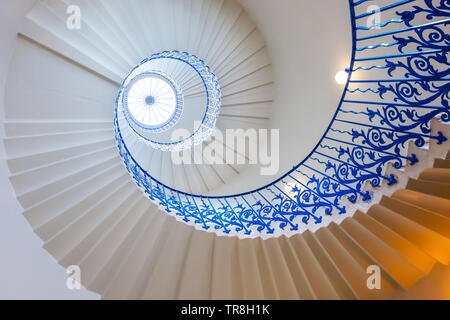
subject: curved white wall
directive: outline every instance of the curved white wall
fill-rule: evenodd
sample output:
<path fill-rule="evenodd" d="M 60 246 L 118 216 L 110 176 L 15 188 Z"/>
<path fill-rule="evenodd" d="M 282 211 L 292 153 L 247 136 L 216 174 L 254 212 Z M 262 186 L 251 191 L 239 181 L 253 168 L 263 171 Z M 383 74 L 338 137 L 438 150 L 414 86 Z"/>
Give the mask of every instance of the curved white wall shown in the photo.
<path fill-rule="evenodd" d="M 15 198 L 14 192 L 8 180 L 9 173 L 6 164 L 3 143 L 0 148 L 0 201 L 1 205 L 0 216 L 0 253 L 1 257 L 0 270 L 0 299 L 98 299 L 99 296 L 84 289 L 78 290 L 69 290 L 66 286 L 67 275 L 65 271 L 42 247 L 42 242 L 34 233 L 22 214 L 22 209 Z M 4 106 L 5 86 L 9 64 L 16 43 L 17 35 L 16 29 L 21 20 L 34 4 L 35 0 L 2 0 L 0 14 L 0 37 L 2 44 L 0 51 L 0 121 L 4 119 Z M 0 134 L 3 138 L 4 133 L 3 126 L 0 126 Z"/>
<path fill-rule="evenodd" d="M 335 82 L 336 73 L 350 66 L 352 47 L 350 14 L 348 0 L 326 0 L 314 1 L 292 0 L 238 0 L 258 27 L 265 40 L 273 63 L 274 79 L 274 105 L 270 128 L 280 129 L 280 165 L 278 173 L 272 176 L 259 176 L 259 166 L 253 166 L 225 186 L 213 193 L 222 194 L 245 192 L 271 182 L 288 171 L 306 157 L 317 144 L 331 121 L 342 95 L 344 87 Z"/>

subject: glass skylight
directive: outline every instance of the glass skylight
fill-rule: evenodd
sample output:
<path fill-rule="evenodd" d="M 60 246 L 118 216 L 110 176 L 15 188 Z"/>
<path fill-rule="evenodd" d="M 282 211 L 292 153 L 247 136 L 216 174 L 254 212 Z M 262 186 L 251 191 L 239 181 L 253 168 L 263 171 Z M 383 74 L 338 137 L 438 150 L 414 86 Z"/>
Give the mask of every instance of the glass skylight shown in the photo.
<path fill-rule="evenodd" d="M 180 113 L 182 107 L 179 103 L 179 99 L 177 99 L 177 88 L 168 77 L 158 73 L 145 73 L 138 76 L 131 81 L 127 87 L 124 97 L 125 105 L 133 121 L 140 126 L 149 129 L 167 129 L 179 119 L 175 116 Z"/>
<path fill-rule="evenodd" d="M 128 126 L 139 140 L 157 149 L 165 151 L 176 151 L 188 149 L 199 144 L 211 135 L 215 128 L 221 105 L 221 96 L 220 87 L 216 77 L 208 66 L 199 58 L 186 52 L 172 51 L 166 51 L 154 54 L 133 68 L 124 80 L 116 100 L 116 109 L 121 111 Z M 173 138 L 174 128 L 187 129 L 193 128 L 187 136 Z M 186 105 L 189 112 L 182 113 Z M 183 95 L 187 93 L 186 100 Z"/>

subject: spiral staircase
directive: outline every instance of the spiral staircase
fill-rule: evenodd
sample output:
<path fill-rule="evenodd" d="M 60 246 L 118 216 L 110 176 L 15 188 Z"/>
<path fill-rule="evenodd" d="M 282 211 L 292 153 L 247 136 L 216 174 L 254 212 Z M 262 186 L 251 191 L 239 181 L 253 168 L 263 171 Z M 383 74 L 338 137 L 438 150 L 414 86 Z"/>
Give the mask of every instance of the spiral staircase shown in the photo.
<path fill-rule="evenodd" d="M 200 150 L 211 148 L 210 129 L 277 129 L 276 118 L 283 114 L 275 67 L 280 64 L 270 45 L 246 11 L 253 1 L 211 0 L 122 0 L 44 0 L 36 2 L 20 23 L 5 89 L 4 143 L 11 182 L 24 215 L 45 248 L 63 267 L 78 265 L 82 272 L 82 286 L 106 299 L 393 299 L 426 298 L 450 299 L 450 160 L 449 63 L 447 57 L 449 46 L 450 5 L 444 0 L 350 0 L 339 5 L 347 5 L 352 45 L 346 84 L 329 120 L 324 117 L 325 131 L 304 158 L 285 159 L 290 167 L 267 180 L 251 164 L 211 163 Z M 127 111 L 127 91 L 141 67 L 179 85 L 184 107 L 177 117 L 178 124 L 199 120 L 200 126 L 193 127 L 189 142 L 181 145 L 202 160 L 200 164 L 173 164 L 170 151 L 178 144 L 168 141 L 168 134 L 177 124 L 163 133 L 140 126 Z M 67 7 L 74 4 L 82 8 L 82 29 L 72 31 L 66 27 Z M 370 290 L 367 285 L 367 267 L 377 265 L 381 271 L 381 290 Z M 219 146 L 244 160 L 250 159 L 249 150 L 240 150 L 225 140 L 218 140 Z M 299 98 L 298 108 L 307 108 Z"/>

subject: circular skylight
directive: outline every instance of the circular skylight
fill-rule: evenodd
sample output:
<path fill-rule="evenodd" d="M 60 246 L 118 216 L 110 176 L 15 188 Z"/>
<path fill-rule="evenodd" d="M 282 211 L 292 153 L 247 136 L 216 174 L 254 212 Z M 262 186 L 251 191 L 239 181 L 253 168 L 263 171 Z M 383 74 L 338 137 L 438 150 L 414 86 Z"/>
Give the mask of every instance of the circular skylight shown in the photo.
<path fill-rule="evenodd" d="M 128 83 L 124 97 L 124 103 L 129 114 L 134 122 L 141 127 L 148 129 L 154 129 L 165 130 L 171 127 L 178 119 L 182 110 L 182 104 L 179 98 L 180 94 L 176 86 L 169 77 L 161 74 L 152 72 L 141 74 Z"/>
<path fill-rule="evenodd" d="M 120 110 L 124 117 L 120 119 L 125 121 L 127 126 L 136 136 L 139 140 L 157 149 L 165 151 L 176 151 L 188 149 L 199 144 L 211 135 L 215 128 L 221 105 L 221 96 L 220 87 L 216 77 L 208 66 L 199 58 L 186 52 L 172 51 L 165 51 L 151 56 L 132 69 L 123 82 L 116 100 L 116 110 Z M 183 114 L 184 107 L 189 111 Z M 183 130 L 180 137 L 178 129 Z"/>

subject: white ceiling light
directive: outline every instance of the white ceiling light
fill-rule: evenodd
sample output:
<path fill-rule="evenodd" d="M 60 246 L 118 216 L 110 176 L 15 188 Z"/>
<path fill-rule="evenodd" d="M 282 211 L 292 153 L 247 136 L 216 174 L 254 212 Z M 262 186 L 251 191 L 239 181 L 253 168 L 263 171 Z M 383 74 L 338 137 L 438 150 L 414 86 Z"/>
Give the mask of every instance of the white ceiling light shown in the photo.
<path fill-rule="evenodd" d="M 338 84 L 346 84 L 349 76 L 348 72 L 344 71 L 340 71 L 336 74 L 335 79 Z"/>

